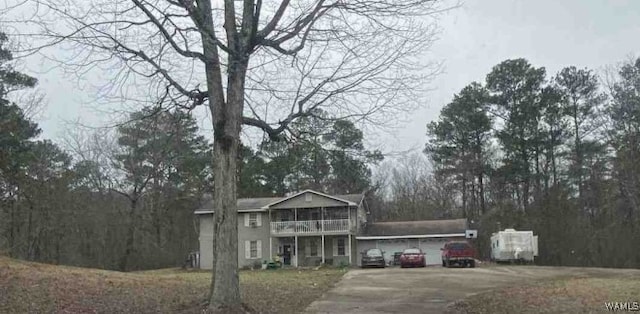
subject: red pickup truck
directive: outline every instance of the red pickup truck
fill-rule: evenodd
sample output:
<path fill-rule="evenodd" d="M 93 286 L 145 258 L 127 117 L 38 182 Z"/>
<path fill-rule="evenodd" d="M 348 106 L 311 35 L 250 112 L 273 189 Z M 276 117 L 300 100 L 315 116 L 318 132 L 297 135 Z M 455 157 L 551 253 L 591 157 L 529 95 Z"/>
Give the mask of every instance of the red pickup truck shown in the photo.
<path fill-rule="evenodd" d="M 467 242 L 463 241 L 450 241 L 445 244 L 444 248 L 442 248 L 442 267 L 449 267 L 455 264 L 466 267 L 475 267 L 475 256 L 476 256 L 474 248 Z"/>

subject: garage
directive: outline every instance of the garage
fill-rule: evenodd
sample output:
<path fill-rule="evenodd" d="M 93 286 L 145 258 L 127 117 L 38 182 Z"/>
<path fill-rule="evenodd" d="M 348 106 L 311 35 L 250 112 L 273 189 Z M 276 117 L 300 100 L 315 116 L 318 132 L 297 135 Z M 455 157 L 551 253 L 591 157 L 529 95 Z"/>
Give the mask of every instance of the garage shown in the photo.
<path fill-rule="evenodd" d="M 441 265 L 441 260 L 440 253 L 445 243 L 452 240 L 464 240 L 467 227 L 466 219 L 451 219 L 449 220 L 398 221 L 394 222 L 377 222 L 368 224 L 361 235 L 356 237 L 359 254 L 358 263 L 360 263 L 362 253 L 371 248 L 378 248 L 382 250 L 388 265 L 392 264 L 394 257 L 394 253 L 401 252 L 407 248 L 421 248 L 425 254 L 427 265 Z"/>

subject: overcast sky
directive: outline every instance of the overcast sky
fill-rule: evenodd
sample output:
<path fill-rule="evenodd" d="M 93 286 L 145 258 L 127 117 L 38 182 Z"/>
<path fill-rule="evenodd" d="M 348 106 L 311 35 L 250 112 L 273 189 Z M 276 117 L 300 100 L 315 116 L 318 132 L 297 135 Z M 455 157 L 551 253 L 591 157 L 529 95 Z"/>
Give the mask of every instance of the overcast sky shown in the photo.
<path fill-rule="evenodd" d="M 572 65 L 599 70 L 608 65 L 612 65 L 631 57 L 640 55 L 640 0 L 537 0 L 533 1 L 499 0 L 467 0 L 462 7 L 444 14 L 440 19 L 441 35 L 431 51 L 425 53 L 425 58 L 443 62 L 444 72 L 431 83 L 433 90 L 424 101 L 424 106 L 401 123 L 393 134 L 378 136 L 369 135 L 368 142 L 387 151 L 421 150 L 426 140 L 426 124 L 437 118 L 439 110 L 452 98 L 453 94 L 472 81 L 481 81 L 494 65 L 506 59 L 524 57 L 534 65 L 546 67 L 548 75 L 552 75 L 564 66 Z M 38 120 L 45 138 L 59 140 L 68 126 L 65 122 L 79 119 L 90 125 L 97 126 L 106 122 L 92 106 L 86 105 L 92 98 L 78 89 L 75 80 L 68 81 L 66 76 L 57 71 L 42 73 L 33 72 L 38 66 L 38 60 L 31 59 L 27 71 L 40 79 L 39 87 L 46 95 L 46 107 Z M 210 125 L 202 109 L 199 115 L 203 126 Z M 99 80 L 109 77 L 93 78 Z"/>

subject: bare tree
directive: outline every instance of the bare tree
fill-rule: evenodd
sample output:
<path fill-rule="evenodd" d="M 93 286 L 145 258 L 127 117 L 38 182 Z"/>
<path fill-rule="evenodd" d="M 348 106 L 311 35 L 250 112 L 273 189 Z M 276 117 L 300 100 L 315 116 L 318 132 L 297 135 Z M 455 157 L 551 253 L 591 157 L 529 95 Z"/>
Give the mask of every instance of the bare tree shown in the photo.
<path fill-rule="evenodd" d="M 335 117 L 366 121 L 381 125 L 392 123 L 396 115 L 413 109 L 418 103 L 426 82 L 434 73 L 432 68 L 420 58 L 435 38 L 436 29 L 432 16 L 441 10 L 438 0 L 335 0 L 273 1 L 251 0 L 238 1 L 186 0 L 82 0 L 34 0 L 14 10 L 17 22 L 32 21 L 27 32 L 39 42 L 22 50 L 23 54 L 46 53 L 44 49 L 61 43 L 72 52 L 60 58 L 69 69 L 81 72 L 94 67 L 113 70 L 113 79 L 101 92 L 130 100 L 155 101 L 190 108 L 207 104 L 211 113 L 214 133 L 214 175 L 215 237 L 213 282 L 209 310 L 228 313 L 242 311 L 237 269 L 236 165 L 242 124 L 257 127 L 274 139 L 287 132 L 289 124 L 297 118 L 308 116 L 317 109 L 328 111 Z"/>
<path fill-rule="evenodd" d="M 370 197 L 375 198 L 371 205 L 372 219 L 389 220 L 410 220 L 451 218 L 460 216 L 457 201 L 453 180 L 446 176 L 442 176 L 435 172 L 430 161 L 426 155 L 418 153 L 413 153 L 384 162 L 377 168 L 373 178 L 373 188 Z"/>

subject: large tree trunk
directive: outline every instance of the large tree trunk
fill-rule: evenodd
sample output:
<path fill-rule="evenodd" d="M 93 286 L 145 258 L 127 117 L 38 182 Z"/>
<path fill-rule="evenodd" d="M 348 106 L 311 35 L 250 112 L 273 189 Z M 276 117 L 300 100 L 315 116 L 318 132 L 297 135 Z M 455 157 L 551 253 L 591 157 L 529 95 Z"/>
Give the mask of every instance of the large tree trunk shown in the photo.
<path fill-rule="evenodd" d="M 230 312 L 241 305 L 239 289 L 238 266 L 238 249 L 236 199 L 236 164 L 238 139 L 221 139 L 216 136 L 214 144 L 214 154 L 216 162 L 214 176 L 214 203 L 215 213 L 214 217 L 215 231 L 215 245 L 214 249 L 215 263 L 213 291 L 210 302 L 211 308 L 223 312 Z"/>
<path fill-rule="evenodd" d="M 213 312 L 226 313 L 241 313 L 245 312 L 240 295 L 238 271 L 238 240 L 236 200 L 238 150 L 240 142 L 240 134 L 244 101 L 244 81 L 246 73 L 247 61 L 242 55 L 237 58 L 232 58 L 228 75 L 227 102 L 215 101 L 211 105 L 214 131 L 214 211 L 214 239 L 214 255 L 215 263 L 213 275 L 212 291 L 208 309 Z"/>

